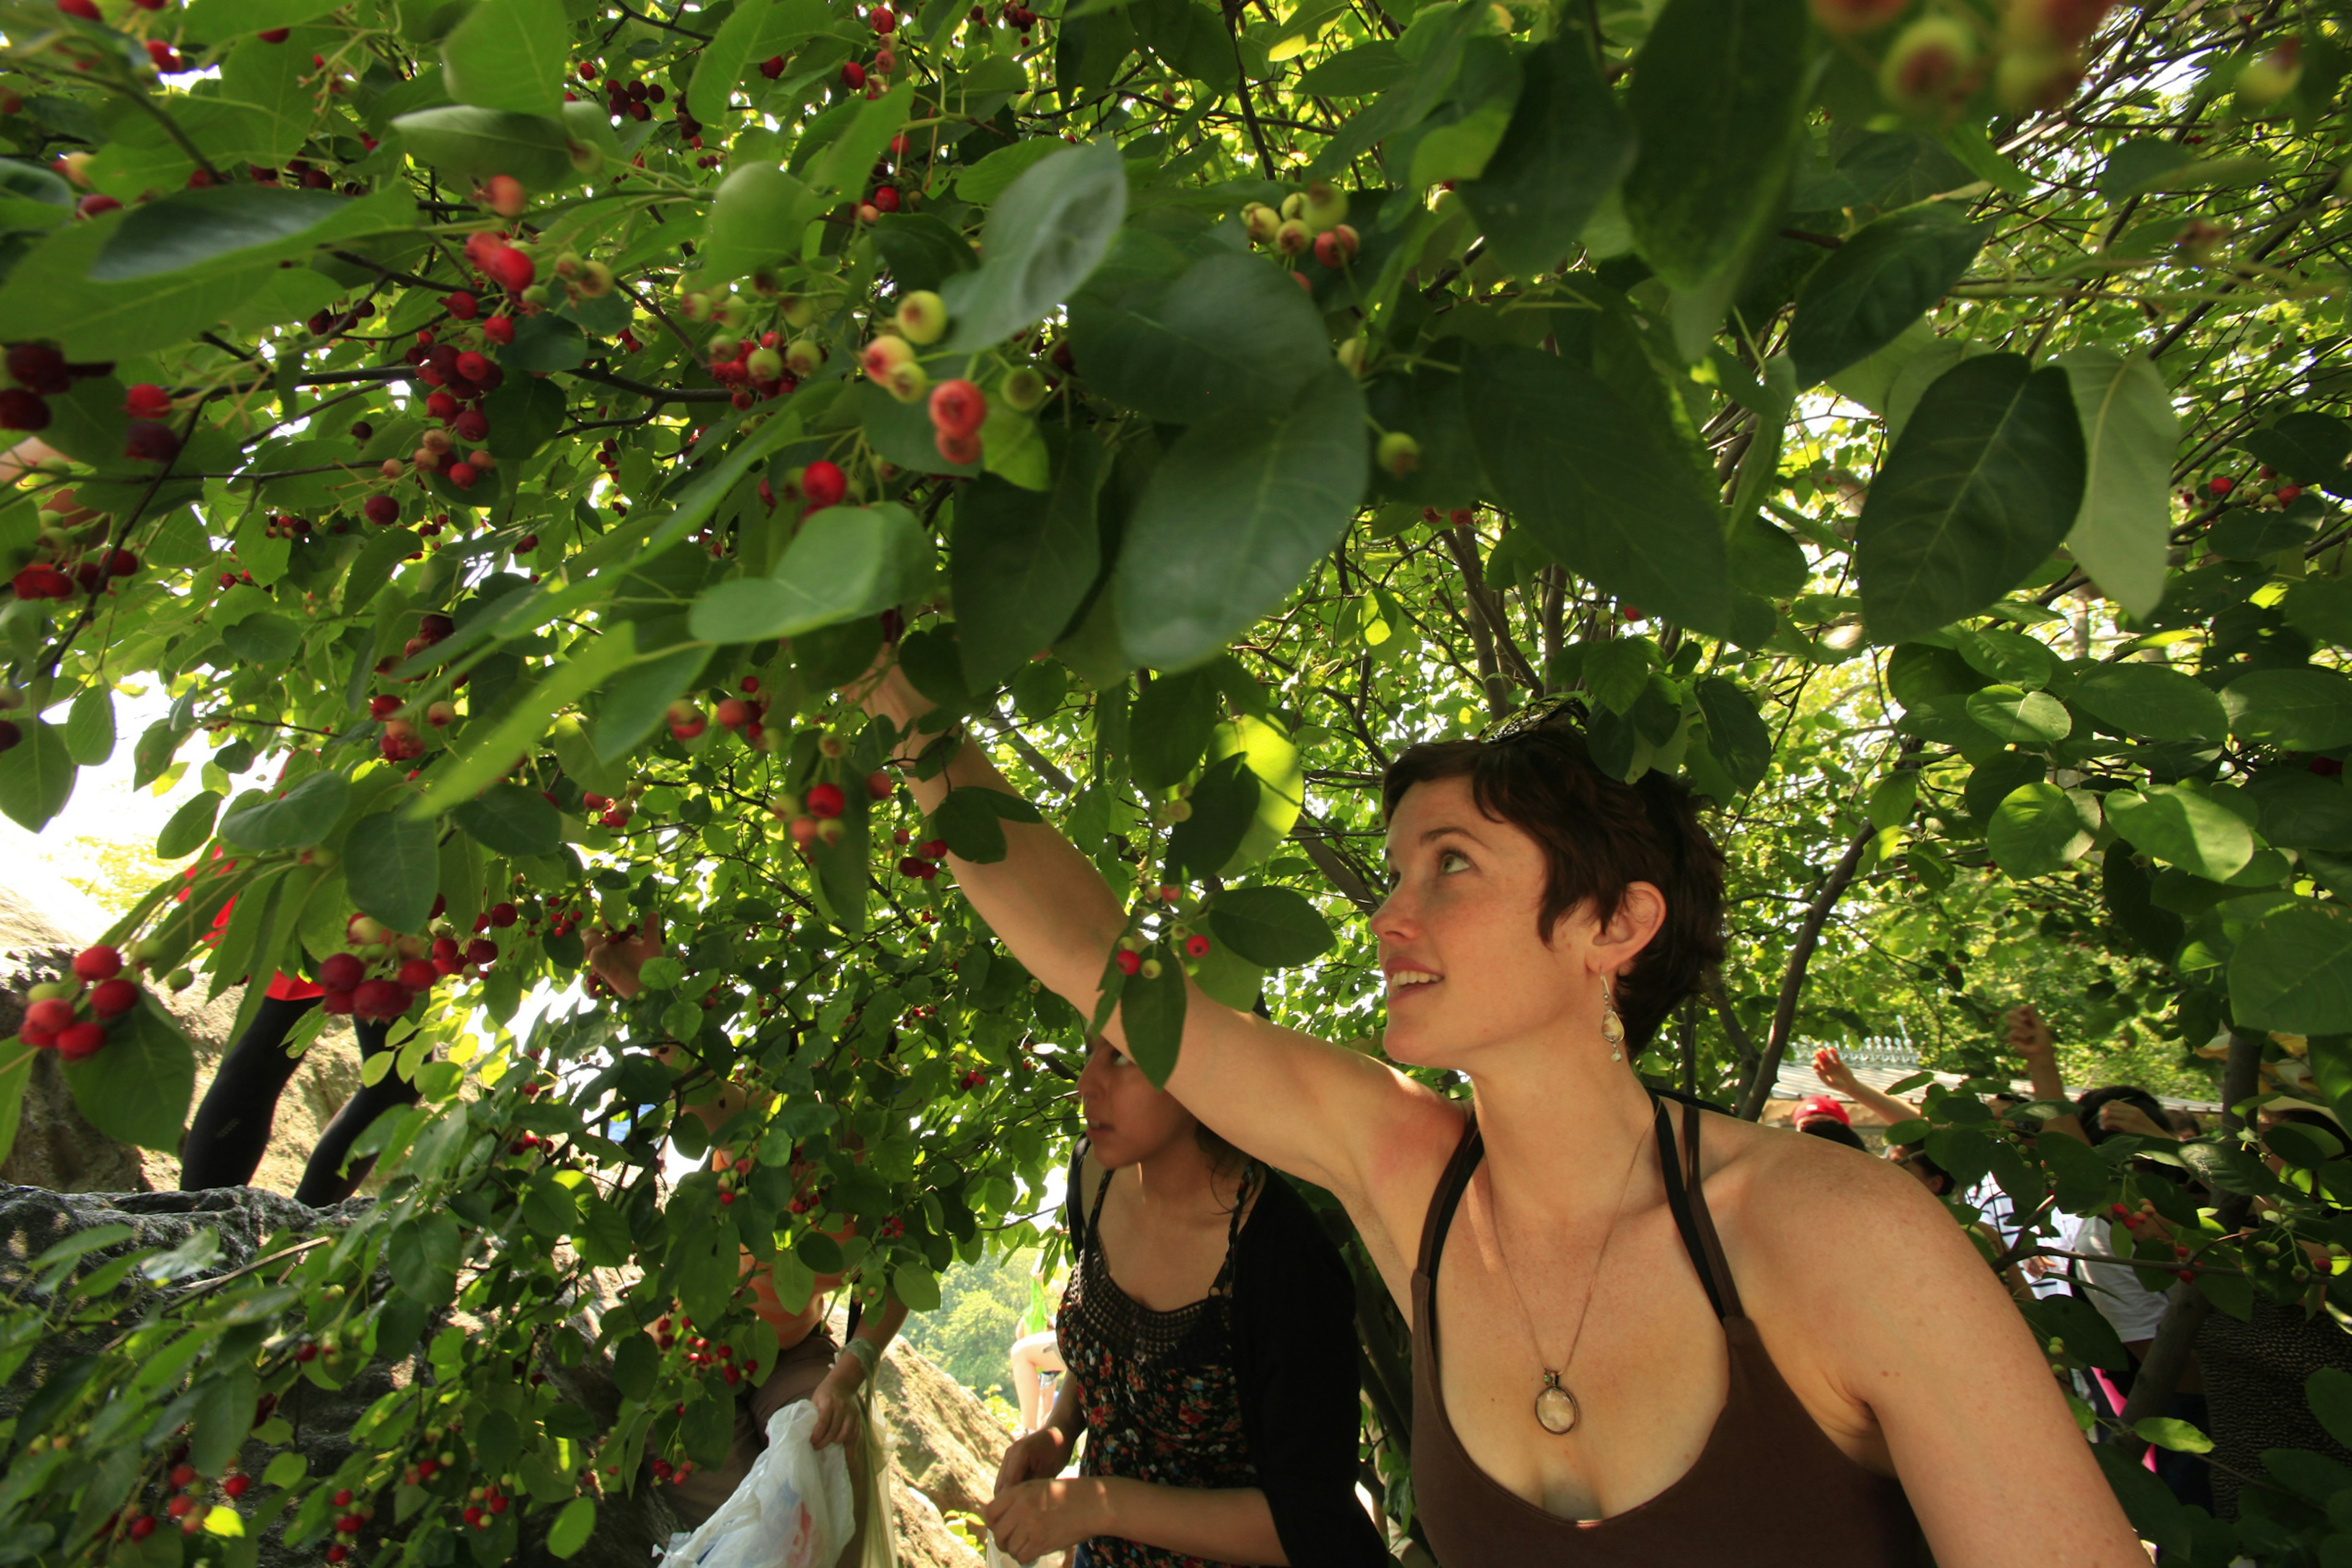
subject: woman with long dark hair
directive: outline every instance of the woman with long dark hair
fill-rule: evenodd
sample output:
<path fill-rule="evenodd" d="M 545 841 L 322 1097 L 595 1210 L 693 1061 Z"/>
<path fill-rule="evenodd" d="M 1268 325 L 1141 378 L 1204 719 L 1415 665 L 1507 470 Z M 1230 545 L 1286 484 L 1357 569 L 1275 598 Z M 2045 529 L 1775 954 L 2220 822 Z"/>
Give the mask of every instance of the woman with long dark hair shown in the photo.
<path fill-rule="evenodd" d="M 1423 1087 L 1378 1058 L 1288 1031 L 1191 990 L 1170 1091 L 1246 1152 L 1331 1191 L 1346 1206 L 1414 1333 L 1413 1489 L 1418 1517 L 1445 1568 L 1563 1563 L 1894 1564 L 1918 1561 L 1924 1541 L 1942 1568 L 2014 1563 L 2019 1520 L 2032 1520 L 2037 1562 L 2143 1568 L 2147 1558 L 2072 1420 L 2031 1333 L 1966 1237 L 1920 1184 L 1892 1166 L 1654 1098 L 1633 1066 L 1662 1021 L 1720 952 L 1721 861 L 1682 785 L 1654 772 L 1627 785 L 1596 765 L 1576 724 L 1558 714 L 1494 740 L 1413 747 L 1383 780 L 1391 891 L 1372 920 L 1387 985 L 1387 1057 L 1468 1077 L 1466 1106 Z M 970 900 L 1029 971 L 1089 1016 L 1127 914 L 1094 867 L 1050 826 L 1009 823 L 1003 860 L 952 867 Z M 978 745 L 964 742 L 941 773 L 908 779 L 927 808 L 957 785 L 1009 788 Z M 866 705 L 908 729 L 929 706 L 891 668 L 866 689 Z M 1801 1531 L 1758 1528 L 1795 1503 L 1806 1510 Z"/>
<path fill-rule="evenodd" d="M 1065 1214 L 1072 1265 L 1055 1330 L 1067 1371 L 1047 1421 L 1008 1449 L 985 1520 L 1001 1548 L 1021 1562 L 1075 1546 L 1078 1568 L 1185 1568 L 1193 1563 L 1289 1564 L 1293 1568 L 1372 1568 L 1388 1561 L 1381 1538 L 1357 1496 L 1360 1405 L 1352 1283 L 1336 1247 L 1290 1185 L 1220 1139 L 1107 1043 L 1097 1042 L 1077 1085 L 1087 1133 L 1073 1162 Z M 1086 1438 L 1077 1478 L 1060 1479 L 1081 1431 Z"/>

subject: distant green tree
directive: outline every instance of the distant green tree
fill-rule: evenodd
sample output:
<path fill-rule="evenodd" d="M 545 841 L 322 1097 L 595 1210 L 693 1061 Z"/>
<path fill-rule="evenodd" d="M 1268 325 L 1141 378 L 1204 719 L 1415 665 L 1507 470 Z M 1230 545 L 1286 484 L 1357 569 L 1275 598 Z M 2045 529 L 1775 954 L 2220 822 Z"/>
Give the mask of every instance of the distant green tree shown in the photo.
<path fill-rule="evenodd" d="M 1008 1354 L 1012 1344 L 1025 1333 L 1032 1296 L 1032 1273 L 1037 1256 L 1033 1248 L 1006 1255 L 991 1253 L 977 1264 L 955 1264 L 940 1279 L 940 1307 L 934 1312 L 909 1318 L 905 1334 L 909 1343 L 971 1391 L 984 1394 L 992 1391 L 1011 1401 Z"/>

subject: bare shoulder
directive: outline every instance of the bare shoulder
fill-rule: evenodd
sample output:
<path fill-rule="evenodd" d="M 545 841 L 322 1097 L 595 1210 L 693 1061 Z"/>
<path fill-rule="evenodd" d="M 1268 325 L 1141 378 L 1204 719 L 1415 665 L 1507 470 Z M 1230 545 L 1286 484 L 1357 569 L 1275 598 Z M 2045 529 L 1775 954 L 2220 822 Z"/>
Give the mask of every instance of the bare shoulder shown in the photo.
<path fill-rule="evenodd" d="M 1833 1235 L 1930 1231 L 1937 1235 L 1957 1229 L 1948 1210 L 1917 1181 L 1893 1163 L 1818 1138 L 1718 1115 L 1706 1115 L 1702 1142 L 1709 1202 L 1720 1217 L 1733 1217 L 1769 1247 Z M 1812 1227 L 1825 1225 L 1840 1227 L 1825 1233 Z"/>

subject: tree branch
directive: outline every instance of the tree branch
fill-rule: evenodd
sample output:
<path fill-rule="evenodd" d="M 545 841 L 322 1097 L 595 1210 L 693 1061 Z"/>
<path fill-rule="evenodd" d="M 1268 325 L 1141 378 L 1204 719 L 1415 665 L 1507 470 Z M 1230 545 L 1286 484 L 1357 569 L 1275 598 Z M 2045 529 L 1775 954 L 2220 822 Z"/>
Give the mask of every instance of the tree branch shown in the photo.
<path fill-rule="evenodd" d="M 1774 1082 L 1790 1038 L 1810 962 L 1828 917 L 1855 876 L 1863 855 L 1878 831 L 1866 822 L 1854 835 L 1817 892 L 1798 930 L 1785 966 L 1769 1037 L 1744 1086 L 1736 1114 L 1744 1120 L 1758 1121 Z"/>

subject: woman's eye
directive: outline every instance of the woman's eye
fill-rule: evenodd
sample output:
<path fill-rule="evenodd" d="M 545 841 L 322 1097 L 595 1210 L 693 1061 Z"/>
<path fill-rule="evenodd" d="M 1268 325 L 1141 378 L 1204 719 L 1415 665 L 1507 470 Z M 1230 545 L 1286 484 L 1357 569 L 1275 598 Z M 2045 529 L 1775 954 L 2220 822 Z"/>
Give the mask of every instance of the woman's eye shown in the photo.
<path fill-rule="evenodd" d="M 1449 849 L 1441 853 L 1439 863 L 1442 874 L 1468 868 L 1470 865 L 1466 856 L 1460 851 Z"/>

